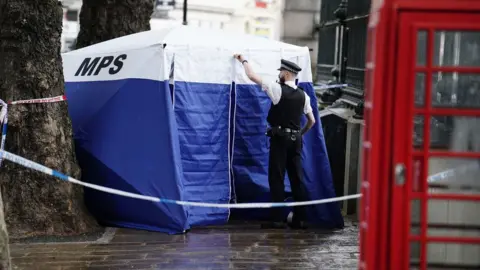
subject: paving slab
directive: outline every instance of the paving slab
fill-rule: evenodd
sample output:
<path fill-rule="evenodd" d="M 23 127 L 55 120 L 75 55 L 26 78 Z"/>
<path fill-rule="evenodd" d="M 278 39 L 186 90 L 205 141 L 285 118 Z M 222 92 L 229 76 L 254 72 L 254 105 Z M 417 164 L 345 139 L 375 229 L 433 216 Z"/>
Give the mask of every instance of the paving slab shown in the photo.
<path fill-rule="evenodd" d="M 346 222 L 345 229 L 331 231 L 314 229 L 306 230 L 262 230 L 259 224 L 238 222 L 231 225 L 196 228 L 183 235 L 171 235 L 160 233 L 127 229 L 117 229 L 109 228 L 105 234 L 94 239 L 68 241 L 65 237 L 56 243 L 50 237 L 48 242 L 22 240 L 11 244 L 11 253 L 14 269 L 46 269 L 50 270 L 83 269 L 227 269 L 336 269 L 358 269 L 358 225 L 354 222 Z"/>

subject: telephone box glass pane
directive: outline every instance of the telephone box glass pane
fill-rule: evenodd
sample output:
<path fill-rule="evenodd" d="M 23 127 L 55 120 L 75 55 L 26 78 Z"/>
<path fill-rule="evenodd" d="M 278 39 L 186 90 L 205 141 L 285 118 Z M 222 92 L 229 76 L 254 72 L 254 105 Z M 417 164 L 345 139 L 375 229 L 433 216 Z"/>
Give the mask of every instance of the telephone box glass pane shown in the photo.
<path fill-rule="evenodd" d="M 445 243 L 429 243 L 427 246 L 427 261 L 429 266 L 428 269 L 477 269 L 480 264 L 480 245 L 478 244 Z"/>
<path fill-rule="evenodd" d="M 425 103 L 424 101 L 425 99 L 425 80 L 426 78 L 425 73 L 416 73 L 415 80 L 415 93 L 414 98 L 415 106 L 418 107 L 423 107 Z"/>
<path fill-rule="evenodd" d="M 417 66 L 425 66 L 426 62 L 427 48 L 427 31 L 419 31 L 417 34 L 417 58 L 416 56 L 417 62 Z"/>
<path fill-rule="evenodd" d="M 430 148 L 435 150 L 461 152 L 480 152 L 480 117 L 460 116 L 436 116 L 431 118 L 431 135 Z"/>
<path fill-rule="evenodd" d="M 411 200 L 410 205 L 410 222 L 411 226 L 410 227 L 410 234 L 413 235 L 420 235 L 420 231 L 421 211 L 421 201 L 417 199 L 413 200 Z"/>
<path fill-rule="evenodd" d="M 441 157 L 429 158 L 428 184 L 430 193 L 468 194 L 480 194 L 480 159 L 464 158 Z M 480 227 L 480 214 L 479 217 L 479 225 Z"/>
<path fill-rule="evenodd" d="M 413 126 L 414 124 L 412 137 L 414 148 L 418 149 L 423 147 L 424 135 L 424 116 L 420 115 L 415 115 L 413 121 Z"/>
<path fill-rule="evenodd" d="M 480 32 L 476 31 L 436 31 L 434 35 L 434 54 L 433 58 L 435 66 L 452 66 L 475 67 L 480 67 Z"/>
<path fill-rule="evenodd" d="M 437 72 L 432 75 L 432 107 L 462 108 L 465 109 L 480 108 L 480 74 L 449 73 L 441 72 Z"/>

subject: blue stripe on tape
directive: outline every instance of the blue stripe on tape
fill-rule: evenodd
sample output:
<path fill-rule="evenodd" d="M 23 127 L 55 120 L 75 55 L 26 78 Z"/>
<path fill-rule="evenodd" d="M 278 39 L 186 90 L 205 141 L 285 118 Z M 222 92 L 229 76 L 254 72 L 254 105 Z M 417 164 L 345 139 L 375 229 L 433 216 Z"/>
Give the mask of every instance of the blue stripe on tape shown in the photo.
<path fill-rule="evenodd" d="M 66 175 L 24 158 L 3 150 L 0 150 L 0 157 L 2 156 L 6 159 L 13 162 L 28 168 L 39 171 L 44 173 L 72 183 L 77 184 L 104 192 L 118 195 L 131 198 L 155 202 L 159 202 L 187 206 L 207 207 L 224 208 L 261 208 L 284 207 L 302 206 L 328 203 L 360 198 L 362 195 L 358 194 L 312 201 L 293 202 L 281 203 L 250 203 L 228 204 L 222 204 L 198 202 L 180 201 L 168 199 L 163 199 L 155 197 L 132 193 L 93 184 L 83 182 L 67 176 Z"/>
<path fill-rule="evenodd" d="M 0 106 L 2 106 L 2 108 L 0 111 L 0 123 L 2 123 L 2 134 L 0 140 L 0 150 L 4 150 L 6 138 L 7 129 L 8 125 L 8 106 L 4 101 L 0 99 Z M 3 162 L 3 158 L 0 157 L 0 166 L 1 166 Z"/>
<path fill-rule="evenodd" d="M 180 205 L 179 201 L 169 199 L 165 199 L 159 198 L 159 201 L 164 203 L 175 204 Z"/>
<path fill-rule="evenodd" d="M 69 177 L 55 170 L 52 170 L 52 176 L 56 177 L 62 180 L 67 181 L 69 180 Z"/>
<path fill-rule="evenodd" d="M 0 139 L 0 150 L 4 150 L 5 146 L 6 136 L 8 124 L 8 118 L 6 115 L 5 118 L 3 120 L 2 131 L 2 135 Z M 3 159 L 0 155 L 0 168 L 3 162 Z"/>

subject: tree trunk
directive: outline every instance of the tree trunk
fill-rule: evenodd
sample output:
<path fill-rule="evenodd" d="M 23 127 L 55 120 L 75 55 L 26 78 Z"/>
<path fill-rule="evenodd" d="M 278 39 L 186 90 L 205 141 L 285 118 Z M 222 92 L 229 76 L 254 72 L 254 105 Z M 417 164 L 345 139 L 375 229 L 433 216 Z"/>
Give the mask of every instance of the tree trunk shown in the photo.
<path fill-rule="evenodd" d="M 58 0 L 0 0 L 0 80 L 0 98 L 5 101 L 12 100 L 40 98 L 57 96 L 64 94 L 64 86 L 62 62 L 60 54 L 62 23 L 62 8 Z M 51 176 L 39 173 L 8 161 L 4 161 L 0 170 L 0 182 L 2 187 L 7 224 L 12 238 L 40 235 L 72 235 L 92 231 L 98 226 L 86 210 L 83 203 L 82 187 L 61 181 Z M 5 149 L 16 154 L 62 172 L 75 178 L 79 178 L 80 170 L 76 163 L 70 122 L 66 101 L 57 103 L 17 105 L 9 105 L 9 125 Z"/>
<path fill-rule="evenodd" d="M 153 12 L 153 0 L 83 0 L 80 16 L 80 30 L 76 44 L 76 49 L 86 47 L 98 43 L 123 36 L 139 32 L 150 30 L 150 19 Z"/>
<path fill-rule="evenodd" d="M 0 269 L 2 270 L 6 270 L 11 269 L 11 265 L 9 247 L 9 239 L 7 229 L 4 218 L 4 214 L 2 197 L 0 191 Z"/>

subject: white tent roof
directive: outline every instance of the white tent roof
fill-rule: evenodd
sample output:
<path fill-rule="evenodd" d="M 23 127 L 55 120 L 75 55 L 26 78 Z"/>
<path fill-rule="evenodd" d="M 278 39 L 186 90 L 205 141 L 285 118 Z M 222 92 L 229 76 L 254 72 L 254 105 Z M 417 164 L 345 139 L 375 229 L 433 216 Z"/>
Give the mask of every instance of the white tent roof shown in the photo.
<path fill-rule="evenodd" d="M 251 50 L 255 51 L 259 50 L 272 51 L 282 51 L 291 53 L 295 52 L 302 54 L 309 51 L 306 47 L 301 47 L 277 41 L 250 35 L 232 33 L 222 30 L 213 30 L 187 26 L 175 26 L 167 28 L 142 32 L 118 38 L 66 53 L 67 55 L 78 54 L 102 53 L 109 52 L 124 51 L 143 48 L 156 45 L 165 44 L 168 46 L 181 47 L 189 46 L 192 47 L 201 47 L 220 48 L 225 50 L 240 51 Z"/>
<path fill-rule="evenodd" d="M 245 55 L 258 74 L 268 77 L 268 80 L 275 80 L 278 74 L 277 70 L 280 65 L 280 59 L 286 59 L 296 62 L 302 69 L 298 77 L 301 82 L 312 82 L 312 76 L 310 63 L 310 54 L 307 47 L 302 47 L 260 37 L 238 34 L 220 30 L 213 30 L 187 26 L 176 26 L 161 29 L 142 32 L 110 40 L 63 54 L 64 64 L 70 73 L 75 73 L 85 57 L 119 53 L 140 54 L 134 58 L 130 56 L 127 61 L 135 59 L 134 64 L 128 64 L 129 68 L 139 65 L 136 69 L 145 70 L 148 66 L 143 64 L 157 51 L 154 47 L 164 48 L 165 58 L 165 73 L 169 70 L 171 62 L 175 61 L 175 78 L 182 81 L 198 82 L 228 83 L 234 80 L 240 83 L 253 83 L 246 78 L 242 66 L 232 58 L 234 53 L 241 53 Z"/>

